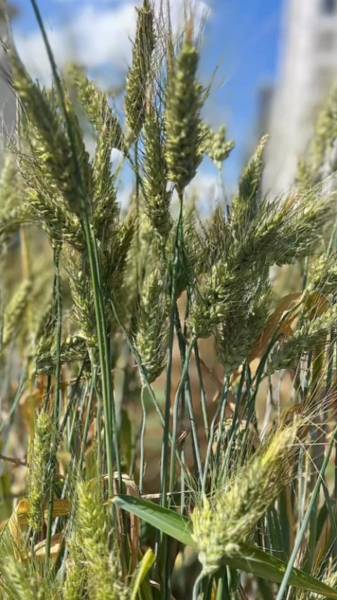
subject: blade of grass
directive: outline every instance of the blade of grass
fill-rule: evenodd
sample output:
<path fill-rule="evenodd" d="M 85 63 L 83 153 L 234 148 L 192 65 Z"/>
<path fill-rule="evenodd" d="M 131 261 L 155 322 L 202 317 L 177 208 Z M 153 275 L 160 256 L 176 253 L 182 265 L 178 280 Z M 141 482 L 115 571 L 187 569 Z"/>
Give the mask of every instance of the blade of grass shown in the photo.
<path fill-rule="evenodd" d="M 131 496 L 116 496 L 113 501 L 117 506 L 137 516 L 154 527 L 185 545 L 190 546 L 198 551 L 194 541 L 191 521 L 171 510 L 151 502 Z M 241 570 L 275 583 L 280 583 L 288 570 L 288 564 L 254 546 L 242 545 L 239 553 L 232 556 L 224 556 L 222 562 L 231 568 Z M 337 599 L 337 591 L 306 573 L 292 567 L 288 577 L 289 582 L 292 586 L 319 594 L 332 599 Z"/>
<path fill-rule="evenodd" d="M 148 548 L 137 568 L 134 578 L 134 581 L 132 585 L 132 589 L 131 596 L 130 600 L 137 600 L 138 594 L 141 588 L 142 584 L 150 571 L 155 561 L 155 555 L 152 549 Z"/>

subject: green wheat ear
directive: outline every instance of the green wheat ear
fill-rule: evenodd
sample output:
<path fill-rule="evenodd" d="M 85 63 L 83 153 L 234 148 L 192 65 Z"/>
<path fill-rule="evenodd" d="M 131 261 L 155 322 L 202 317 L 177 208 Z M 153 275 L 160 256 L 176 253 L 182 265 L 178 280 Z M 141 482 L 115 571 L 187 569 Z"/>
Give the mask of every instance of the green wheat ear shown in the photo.
<path fill-rule="evenodd" d="M 77 177 L 72 159 L 72 152 L 65 125 L 61 117 L 59 107 L 54 90 L 46 91 L 31 79 L 17 56 L 12 55 L 13 73 L 13 86 L 23 106 L 21 125 L 21 141 L 23 150 L 17 151 L 19 172 L 23 183 L 21 196 L 25 198 L 25 206 L 27 211 L 26 222 L 37 222 L 39 226 L 46 230 L 53 244 L 61 244 L 65 239 L 78 248 L 83 248 L 83 234 L 79 222 L 80 201 Z M 76 115 L 69 105 L 68 111 L 74 134 L 80 167 L 87 186 L 90 186 L 91 170 Z"/>
<path fill-rule="evenodd" d="M 101 90 L 95 83 L 88 78 L 83 70 L 77 66 L 74 65 L 69 68 L 68 73 L 70 77 L 70 81 L 74 84 L 78 93 L 80 102 L 90 121 L 97 133 L 107 136 L 109 139 L 104 141 L 111 146 L 111 148 L 123 149 L 123 133 L 117 117 L 114 113 L 110 106 L 108 95 Z"/>
<path fill-rule="evenodd" d="M 165 154 L 168 167 L 168 179 L 175 184 L 180 194 L 195 175 L 201 159 L 200 154 L 200 144 L 201 122 L 200 112 L 203 102 L 202 88 L 196 79 L 199 56 L 198 50 L 187 36 L 174 66 L 170 71 L 166 97 L 166 112 L 165 116 L 166 138 L 166 149 Z"/>
<path fill-rule="evenodd" d="M 38 177 L 42 184 L 54 191 L 58 190 L 62 195 L 67 206 L 78 213 L 79 207 L 77 201 L 78 196 L 76 175 L 73 168 L 73 162 L 71 158 L 71 147 L 58 112 L 54 96 L 41 89 L 30 77 L 17 56 L 13 55 L 12 59 L 13 73 L 13 84 L 17 94 L 25 108 L 24 117 L 22 124 L 34 156 L 39 168 L 40 174 L 44 177 L 44 181 Z"/>
<path fill-rule="evenodd" d="M 110 549 L 110 539 L 114 539 L 110 534 L 110 523 L 104 506 L 100 483 L 96 481 L 77 483 L 77 508 L 75 518 L 73 537 L 70 546 L 67 575 L 70 579 L 66 584 L 67 600 L 72 600 L 85 586 L 89 597 L 93 600 L 125 600 L 129 599 L 128 590 L 122 581 L 117 548 L 114 540 L 112 549 Z M 82 568 L 82 577 L 79 569 Z"/>
<path fill-rule="evenodd" d="M 142 365 L 147 375 L 149 382 L 154 381 L 160 374 L 164 368 L 166 357 L 168 338 L 168 313 L 169 305 L 168 296 L 165 291 L 166 287 L 165 276 L 156 268 L 146 277 L 142 291 L 137 327 L 137 331 L 135 337 L 135 346 L 141 358 Z"/>
<path fill-rule="evenodd" d="M 170 194 L 167 189 L 167 168 L 164 151 L 164 139 L 163 124 L 155 106 L 150 105 L 147 110 L 144 128 L 145 158 L 144 161 L 144 209 L 155 231 L 165 240 L 166 240 L 172 225 L 170 214 Z"/>
<path fill-rule="evenodd" d="M 18 288 L 14 294 L 5 310 L 2 343 L 3 348 L 7 347 L 13 339 L 20 325 L 20 320 L 23 316 L 27 307 L 32 287 L 32 282 L 26 278 L 20 284 Z"/>
<path fill-rule="evenodd" d="M 101 229 L 108 219 L 110 223 L 115 219 L 118 211 L 115 188 L 115 179 L 111 172 L 111 151 L 115 149 L 125 152 L 125 144 L 123 132 L 118 119 L 110 105 L 108 95 L 98 88 L 94 82 L 88 79 L 83 70 L 78 67 L 72 66 L 69 70 L 70 81 L 75 85 L 82 107 L 95 131 L 97 139 L 95 155 L 93 163 L 93 179 L 94 211 L 93 218 L 98 235 L 100 238 Z"/>
<path fill-rule="evenodd" d="M 43 411 L 39 413 L 36 422 L 34 435 L 29 455 L 29 460 L 30 466 L 29 470 L 28 491 L 28 497 L 30 504 L 29 524 L 33 531 L 37 532 L 41 530 L 43 523 L 43 515 L 47 481 L 46 480 L 48 463 L 50 456 L 52 433 L 52 424 L 51 419 L 48 413 Z"/>
<path fill-rule="evenodd" d="M 72 538 L 67 542 L 68 555 L 66 563 L 66 577 L 63 588 L 63 600 L 77 600 L 82 598 L 86 593 L 87 577 L 87 573 L 84 567 L 84 556 L 81 549 L 80 540 L 76 540 L 76 535 L 72 534 Z"/>
<path fill-rule="evenodd" d="M 217 569 L 225 555 L 240 553 L 240 545 L 246 543 L 253 532 L 258 522 L 282 490 L 292 479 L 294 462 L 299 446 L 297 439 L 301 423 L 298 421 L 275 432 L 268 444 L 261 449 L 245 466 L 238 470 L 231 481 L 222 489 L 218 489 L 211 498 L 204 498 L 201 506 L 196 508 L 192 514 L 193 530 L 193 537 L 198 547 L 200 560 L 206 573 Z"/>
<path fill-rule="evenodd" d="M 0 181 L 0 211 L 5 210 L 11 203 L 15 196 L 16 191 L 14 183 L 16 182 L 17 178 L 17 168 L 15 158 L 12 154 L 6 154 L 4 162 L 1 172 Z"/>
<path fill-rule="evenodd" d="M 265 157 L 265 153 L 268 137 L 264 136 L 260 141 L 252 157 L 251 157 L 240 178 L 238 195 L 233 202 L 232 214 L 233 226 L 238 236 L 243 235 L 252 222 L 257 216 L 259 211 L 262 198 L 262 185 Z"/>
<path fill-rule="evenodd" d="M 4 559 L 1 571 L 2 586 L 6 593 L 6 596 L 1 596 L 11 600 L 35 600 L 37 596 L 36 581 L 34 582 L 32 578 L 29 575 L 28 569 L 21 563 L 17 561 L 14 557 L 9 556 Z"/>
<path fill-rule="evenodd" d="M 154 17 L 153 11 L 148 0 L 144 0 L 142 5 L 138 10 L 136 35 L 133 47 L 132 58 L 132 63 L 127 75 L 126 83 L 125 106 L 125 111 L 127 123 L 131 140 L 136 140 L 140 133 L 145 119 L 146 99 L 146 93 L 150 75 L 152 54 L 155 46 Z"/>
<path fill-rule="evenodd" d="M 205 155 L 208 155 L 214 163 L 217 168 L 221 169 L 223 163 L 228 157 L 234 148 L 236 143 L 227 140 L 227 134 L 225 126 L 220 127 L 218 131 L 213 131 L 211 127 L 205 123 L 202 122 L 200 126 L 199 139 L 199 150 L 201 158 Z"/>

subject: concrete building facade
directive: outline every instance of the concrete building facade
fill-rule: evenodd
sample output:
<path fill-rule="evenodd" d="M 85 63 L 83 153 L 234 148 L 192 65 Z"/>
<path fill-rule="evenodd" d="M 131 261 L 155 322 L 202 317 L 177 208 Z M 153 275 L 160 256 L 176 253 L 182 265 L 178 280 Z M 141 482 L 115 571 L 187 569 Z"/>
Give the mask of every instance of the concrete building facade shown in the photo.
<path fill-rule="evenodd" d="M 269 131 L 271 135 L 267 156 L 265 183 L 265 189 L 274 193 L 286 193 L 293 183 L 297 168 L 298 160 L 304 152 L 311 137 L 316 114 L 333 81 L 337 79 L 337 0 L 285 0 L 285 11 L 280 66 L 279 83 L 274 92 Z"/>

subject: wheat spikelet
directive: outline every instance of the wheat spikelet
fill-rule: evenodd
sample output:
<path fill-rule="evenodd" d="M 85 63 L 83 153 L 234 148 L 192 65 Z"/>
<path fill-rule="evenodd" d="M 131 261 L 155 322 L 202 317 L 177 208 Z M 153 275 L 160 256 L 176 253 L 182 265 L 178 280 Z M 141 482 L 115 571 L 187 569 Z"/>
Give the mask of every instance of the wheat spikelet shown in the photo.
<path fill-rule="evenodd" d="M 4 349 L 11 342 L 16 332 L 28 304 L 30 294 L 32 287 L 32 282 L 26 278 L 21 283 L 6 308 L 4 316 L 4 323 L 2 343 Z"/>
<path fill-rule="evenodd" d="M 154 17 L 153 12 L 148 0 L 144 0 L 143 5 L 138 10 L 136 35 L 133 48 L 132 57 L 132 64 L 127 75 L 125 101 L 125 111 L 128 126 L 133 139 L 137 138 L 143 125 L 145 117 L 146 95 L 146 91 L 149 81 L 149 77 L 151 65 L 151 58 L 155 44 L 154 22 Z"/>
<path fill-rule="evenodd" d="M 50 191 L 59 191 L 68 207 L 75 212 L 79 212 L 80 208 L 78 192 L 78 183 L 75 171 L 70 144 L 64 129 L 64 124 L 60 118 L 54 96 L 40 89 L 38 85 L 32 81 L 18 58 L 14 54 L 12 58 L 14 79 L 13 85 L 25 109 L 23 124 L 26 138 L 32 151 L 36 163 L 34 171 L 38 177 L 39 185 L 37 192 L 46 189 Z M 78 148 L 78 153 L 85 162 L 87 158 L 82 146 Z M 75 138 L 79 141 L 79 134 Z"/>
<path fill-rule="evenodd" d="M 83 597 L 87 582 L 86 572 L 84 566 L 84 557 L 80 546 L 80 542 L 74 535 L 72 540 L 68 545 L 68 556 L 66 564 L 66 577 L 63 590 L 63 600 L 77 600 Z"/>
<path fill-rule="evenodd" d="M 199 152 L 201 157 L 208 155 L 214 163 L 217 168 L 220 169 L 223 163 L 228 157 L 235 146 L 234 141 L 227 141 L 226 129 L 224 126 L 220 127 L 218 131 L 214 131 L 206 124 L 202 122 L 200 126 Z"/>
<path fill-rule="evenodd" d="M 84 339 L 89 346 L 95 346 L 96 340 L 94 310 L 90 281 L 88 261 L 86 255 L 77 251 L 71 247 L 67 247 L 65 254 L 65 264 L 67 272 L 69 276 L 69 285 L 73 304 L 72 309 L 72 314 L 76 323 L 79 328 L 78 335 Z"/>
<path fill-rule="evenodd" d="M 148 275 L 144 283 L 137 325 L 137 332 L 135 338 L 135 345 L 140 356 L 141 360 L 149 381 L 151 382 L 156 379 L 164 368 L 167 348 L 167 335 L 168 299 L 165 293 L 165 280 L 157 268 Z"/>
<path fill-rule="evenodd" d="M 95 482 L 79 483 L 77 487 L 77 496 L 78 502 L 75 523 L 75 537 L 72 543 L 78 546 L 83 557 L 83 566 L 87 574 L 87 585 L 89 597 L 95 600 L 123 600 L 128 598 L 128 592 L 121 579 L 120 569 L 115 547 L 109 551 L 109 535 L 107 518 L 100 491 L 100 486 Z M 74 557 L 74 546 L 73 548 L 73 555 L 75 562 L 79 559 Z"/>
<path fill-rule="evenodd" d="M 233 203 L 232 216 L 235 228 L 239 229 L 238 234 L 240 235 L 250 225 L 252 221 L 257 215 L 259 208 L 259 202 L 261 201 L 262 189 L 262 183 L 264 164 L 264 159 L 265 149 L 268 137 L 264 136 L 258 145 L 255 152 L 249 161 L 241 176 L 239 184 L 239 192 L 238 196 Z"/>
<path fill-rule="evenodd" d="M 167 170 L 164 150 L 162 126 L 160 121 L 160 117 L 157 113 L 155 107 L 150 106 L 147 111 L 144 129 L 145 153 L 145 160 L 144 169 L 145 173 L 144 188 L 144 207 L 150 221 L 154 229 L 161 236 L 166 239 L 171 227 L 171 219 L 169 211 L 170 194 L 167 190 Z"/>
<path fill-rule="evenodd" d="M 7 557 L 3 562 L 1 569 L 1 573 L 2 577 L 1 586 L 5 591 L 7 600 L 36 600 L 37 594 L 37 589 L 33 578 L 29 577 L 29 574 L 24 566 L 13 557 Z"/>
<path fill-rule="evenodd" d="M 110 106 L 108 96 L 93 82 L 87 78 L 83 70 L 73 66 L 70 70 L 71 80 L 75 83 L 81 103 L 90 121 L 96 130 L 97 140 L 95 156 L 93 164 L 94 208 L 93 219 L 98 236 L 101 237 L 101 229 L 107 221 L 112 222 L 116 218 L 117 208 L 115 185 L 115 179 L 111 172 L 111 153 L 114 148 L 125 152 L 124 137 L 120 123 Z"/>
<path fill-rule="evenodd" d="M 202 89 L 196 78 L 199 57 L 198 50 L 187 37 L 177 60 L 176 64 L 171 72 L 167 92 L 165 121 L 166 131 L 166 159 L 168 167 L 168 177 L 176 186 L 180 194 L 195 175 L 200 159 L 200 138 L 201 126 L 200 111 L 202 104 Z"/>
<path fill-rule="evenodd" d="M 50 456 L 52 429 L 52 425 L 50 417 L 46 412 L 42 411 L 37 417 L 32 445 L 30 452 L 30 464 L 28 490 L 29 488 L 28 498 L 30 505 L 29 524 L 33 531 L 40 531 L 43 520 L 43 515 L 46 487 L 47 464 Z"/>
<path fill-rule="evenodd" d="M 223 490 L 217 490 L 211 498 L 204 498 L 202 505 L 196 508 L 192 514 L 193 530 L 193 537 L 198 547 L 199 557 L 205 572 L 211 572 L 219 567 L 222 558 L 226 555 L 231 555 L 240 552 L 240 544 L 247 542 L 257 524 L 273 501 L 277 498 L 282 488 L 291 481 L 293 474 L 293 466 L 298 447 L 297 436 L 301 422 L 294 423 L 275 432 L 268 444 L 264 447 L 243 467 L 237 471 L 233 478 Z"/>

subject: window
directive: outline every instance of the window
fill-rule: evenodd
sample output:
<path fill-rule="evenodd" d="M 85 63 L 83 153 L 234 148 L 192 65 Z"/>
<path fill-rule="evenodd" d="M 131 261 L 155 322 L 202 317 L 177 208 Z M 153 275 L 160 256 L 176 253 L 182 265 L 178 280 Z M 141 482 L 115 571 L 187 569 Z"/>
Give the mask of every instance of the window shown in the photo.
<path fill-rule="evenodd" d="M 336 0 L 322 0 L 322 12 L 327 15 L 330 15 L 335 13 L 337 9 L 337 4 Z"/>

